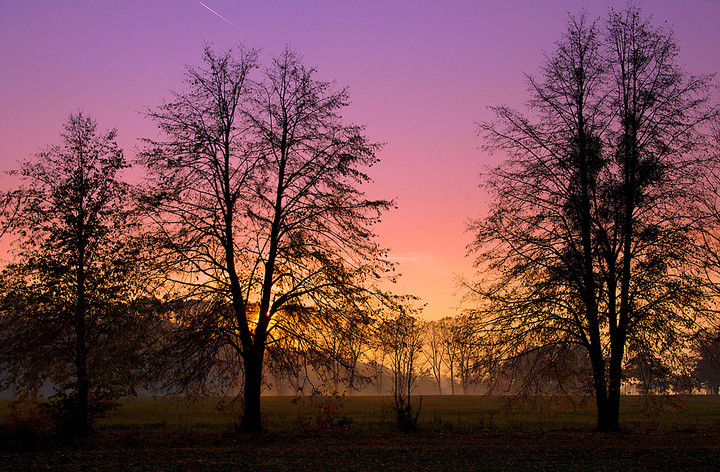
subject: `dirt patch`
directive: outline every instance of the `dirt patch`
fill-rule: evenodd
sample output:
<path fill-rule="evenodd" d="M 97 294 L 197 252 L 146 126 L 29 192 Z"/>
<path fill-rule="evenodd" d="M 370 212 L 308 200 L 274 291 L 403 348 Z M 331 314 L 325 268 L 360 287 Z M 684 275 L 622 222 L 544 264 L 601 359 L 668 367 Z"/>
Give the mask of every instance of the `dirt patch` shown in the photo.
<path fill-rule="evenodd" d="M 206 433 L 103 433 L 67 444 L 47 444 L 1 451 L 0 458 L 4 470 L 122 471 L 254 471 L 407 471 L 622 470 L 712 470 L 720 463 L 720 431 L 696 431 L 628 432 L 612 434 L 560 430 L 556 431 L 509 433 L 422 432 L 405 434 L 379 431 L 346 431 L 329 434 L 265 433 L 258 436 Z"/>

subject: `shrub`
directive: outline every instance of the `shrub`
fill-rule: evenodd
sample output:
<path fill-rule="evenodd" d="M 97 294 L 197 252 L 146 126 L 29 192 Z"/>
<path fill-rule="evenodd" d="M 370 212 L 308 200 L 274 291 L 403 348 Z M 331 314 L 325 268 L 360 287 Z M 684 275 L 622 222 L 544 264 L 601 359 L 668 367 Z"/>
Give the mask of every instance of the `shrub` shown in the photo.
<path fill-rule="evenodd" d="M 51 413 L 47 407 L 36 400 L 20 400 L 13 402 L 10 406 L 10 411 L 5 420 L 4 426 L 7 433 L 16 441 L 32 444 L 36 444 L 41 441 L 54 436 L 56 431 L 53 419 Z"/>
<path fill-rule="evenodd" d="M 59 435 L 66 436 L 73 436 L 77 434 L 86 432 L 85 426 L 77 416 L 78 412 L 78 403 L 77 396 L 75 392 L 69 394 L 64 391 L 59 391 L 50 397 L 48 402 L 42 405 L 50 415 L 55 432 Z M 104 417 L 108 411 L 118 406 L 118 402 L 96 398 L 91 398 L 88 407 L 88 418 L 91 428 L 96 419 Z"/>
<path fill-rule="evenodd" d="M 344 406 L 342 399 L 339 395 L 334 394 L 330 396 L 315 396 L 305 399 L 298 398 L 293 402 L 300 404 L 298 408 L 298 415 L 296 421 L 298 428 L 305 432 L 309 432 L 330 431 L 336 429 L 349 429 L 355 424 L 354 420 L 348 416 L 339 414 Z"/>

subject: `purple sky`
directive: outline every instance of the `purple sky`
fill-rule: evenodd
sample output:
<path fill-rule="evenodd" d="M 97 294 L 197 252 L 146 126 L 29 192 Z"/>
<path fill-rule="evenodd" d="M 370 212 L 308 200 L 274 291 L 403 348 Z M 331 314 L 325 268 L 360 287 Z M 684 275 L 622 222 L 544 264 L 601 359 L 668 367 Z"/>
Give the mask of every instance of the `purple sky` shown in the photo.
<path fill-rule="evenodd" d="M 264 57 L 279 53 L 287 42 L 304 56 L 306 64 L 318 68 L 318 79 L 337 81 L 338 86 L 349 86 L 353 103 L 344 114 L 348 122 L 366 124 L 370 139 L 387 143 L 380 154 L 381 164 L 370 170 L 375 183 L 369 191 L 375 197 L 396 198 L 399 209 L 387 215 L 378 230 L 381 243 L 391 249 L 403 275 L 395 291 L 420 296 L 428 305 L 424 315 L 432 319 L 457 313 L 455 274 L 472 274 L 472 263 L 464 254 L 471 235 L 464 232 L 467 220 L 481 215 L 486 199 L 477 187 L 481 170 L 494 162 L 477 148 L 483 144 L 475 134 L 475 122 L 489 119 L 487 105 L 522 106 L 526 96 L 523 72 L 535 74 L 544 54 L 564 32 L 568 15 L 586 7 L 591 17 L 605 16 L 609 5 L 622 10 L 626 1 L 583 2 L 553 0 L 539 1 L 277 1 L 203 0 L 204 5 L 194 0 L 134 1 L 61 1 L 0 1 L 0 170 L 9 170 L 47 144 L 57 143 L 61 126 L 71 111 L 81 109 L 97 119 L 102 129 L 118 127 L 120 143 L 132 159 L 137 137 L 155 136 L 155 126 L 139 113 L 146 107 L 156 107 L 171 89 L 180 89 L 184 64 L 199 64 L 205 41 L 224 49 L 238 42 L 263 49 Z M 668 22 L 681 48 L 681 62 L 691 74 L 720 72 L 720 3 L 716 0 L 640 1 L 644 13 L 652 13 L 657 24 Z"/>

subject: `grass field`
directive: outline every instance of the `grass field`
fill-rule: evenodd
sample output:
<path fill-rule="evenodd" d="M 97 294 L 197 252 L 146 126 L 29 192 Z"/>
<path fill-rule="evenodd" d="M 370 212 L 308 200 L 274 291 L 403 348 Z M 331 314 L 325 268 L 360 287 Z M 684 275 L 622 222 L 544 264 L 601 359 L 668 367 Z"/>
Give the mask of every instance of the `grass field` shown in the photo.
<path fill-rule="evenodd" d="M 423 430 L 442 430 L 473 431 L 491 430 L 504 431 L 533 431 L 555 429 L 580 429 L 591 430 L 596 423 L 594 403 L 559 404 L 546 401 L 504 409 L 505 400 L 498 397 L 470 396 L 424 396 L 418 426 Z M 240 403 L 225 402 L 220 406 L 217 398 L 205 398 L 193 401 L 182 398 L 132 398 L 123 400 L 120 407 L 98 422 L 99 430 L 143 429 L 202 430 L 230 430 L 240 418 Z M 266 430 L 278 432 L 293 432 L 304 416 L 311 420 L 336 405 L 335 416 L 351 418 L 356 427 L 364 430 L 393 429 L 394 421 L 389 398 L 372 396 L 354 396 L 332 400 L 325 397 L 312 397 L 297 399 L 293 397 L 264 397 L 262 405 Z M 675 397 L 671 402 L 661 401 L 650 405 L 640 397 L 623 397 L 621 419 L 624 427 L 630 430 L 720 429 L 720 397 L 708 396 Z M 0 406 L 0 419 L 7 408 Z"/>
<path fill-rule="evenodd" d="M 720 466 L 720 397 L 682 397 L 672 404 L 649 408 L 637 397 L 624 397 L 622 416 L 623 431 L 616 434 L 593 433 L 594 411 L 591 404 L 579 407 L 538 402 L 537 408 L 514 410 L 501 409 L 502 399 L 492 397 L 428 396 L 423 399 L 418 433 L 396 433 L 386 397 L 307 398 L 271 397 L 263 398 L 264 420 L 267 431 L 256 436 L 234 432 L 240 406 L 232 403 L 218 410 L 217 399 L 203 399 L 193 402 L 177 398 L 129 398 L 98 423 L 98 433 L 88 438 L 64 442 L 47 442 L 30 446 L 7 441 L 0 448 L 0 470 L 159 470 L 182 471 L 206 470 L 251 471 L 306 470 L 310 471 L 477 470 L 718 470 Z M 8 401 L 0 402 L 0 421 L 7 415 Z M 343 426 L 329 426 L 341 418 Z"/>

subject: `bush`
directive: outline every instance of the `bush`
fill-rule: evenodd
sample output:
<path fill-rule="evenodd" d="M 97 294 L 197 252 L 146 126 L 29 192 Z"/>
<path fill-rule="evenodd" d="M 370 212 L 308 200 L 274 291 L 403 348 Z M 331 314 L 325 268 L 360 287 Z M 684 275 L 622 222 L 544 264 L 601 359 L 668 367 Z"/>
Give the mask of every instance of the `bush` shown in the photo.
<path fill-rule="evenodd" d="M 396 394 L 394 398 L 394 402 L 393 406 L 396 416 L 396 422 L 397 428 L 401 431 L 416 431 L 418 428 L 418 419 L 423 400 L 423 397 L 420 397 L 419 402 L 416 409 L 412 406 L 410 396 L 404 396 Z"/>
<path fill-rule="evenodd" d="M 88 407 L 88 425 L 84 424 L 84 420 L 78 417 L 78 403 L 77 396 L 75 392 L 69 394 L 64 391 L 60 391 L 49 398 L 49 401 L 43 405 L 49 413 L 56 433 L 63 436 L 73 436 L 79 434 L 83 434 L 88 432 L 88 426 L 91 430 L 96 419 L 104 417 L 108 411 L 118 406 L 118 402 L 98 399 L 90 399 Z"/>
<path fill-rule="evenodd" d="M 55 436 L 56 431 L 55 426 L 51 412 L 47 407 L 36 400 L 21 400 L 13 402 L 10 406 L 10 411 L 5 421 L 4 426 L 7 433 L 16 441 L 32 444 L 36 444 L 41 441 Z"/>
<path fill-rule="evenodd" d="M 335 394 L 331 396 L 314 396 L 306 400 L 300 397 L 293 402 L 300 404 L 298 408 L 298 415 L 296 422 L 298 428 L 305 432 L 314 432 L 329 431 L 337 429 L 350 429 L 355 423 L 353 419 L 345 415 L 340 415 L 340 411 L 344 406 L 341 397 Z"/>

